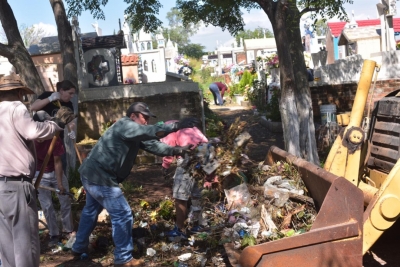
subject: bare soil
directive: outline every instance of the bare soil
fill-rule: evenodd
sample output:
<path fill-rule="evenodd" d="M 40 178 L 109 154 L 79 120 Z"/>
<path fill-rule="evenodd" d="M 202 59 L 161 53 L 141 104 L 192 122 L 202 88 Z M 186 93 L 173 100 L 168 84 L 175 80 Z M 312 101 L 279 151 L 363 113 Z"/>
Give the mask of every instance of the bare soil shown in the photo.
<path fill-rule="evenodd" d="M 248 155 L 251 160 L 257 162 L 264 161 L 269 148 L 273 145 L 284 148 L 283 137 L 281 133 L 272 133 L 259 123 L 259 117 L 254 115 L 252 109 L 243 108 L 231 104 L 221 107 L 211 106 L 214 112 L 224 119 L 228 125 L 238 118 L 247 122 L 247 129 L 252 137 L 252 141 L 248 146 Z M 135 197 L 139 199 L 143 199 L 149 202 L 172 196 L 171 187 L 172 183 L 171 179 L 165 181 L 162 177 L 160 165 L 155 164 L 153 165 L 140 166 L 133 170 L 128 179 L 135 183 L 136 187 L 143 187 L 136 193 Z M 82 260 L 75 258 L 68 252 L 62 251 L 55 253 L 47 246 L 48 240 L 48 236 L 42 234 L 41 253 L 41 262 L 40 266 L 53 267 L 64 267 L 71 266 L 78 267 L 113 266 L 111 251 L 105 251 L 95 250 L 91 253 L 89 260 Z M 398 251 L 400 240 L 400 223 L 396 223 L 393 227 L 385 232 L 372 248 L 370 252 L 363 257 L 363 267 L 388 266 L 400 266 L 400 254 Z M 225 266 L 231 266 L 226 256 L 223 254 Z M 144 255 L 134 253 L 134 257 L 138 258 Z M 105 224 L 98 227 L 110 227 Z M 146 266 L 157 266 L 150 263 Z"/>

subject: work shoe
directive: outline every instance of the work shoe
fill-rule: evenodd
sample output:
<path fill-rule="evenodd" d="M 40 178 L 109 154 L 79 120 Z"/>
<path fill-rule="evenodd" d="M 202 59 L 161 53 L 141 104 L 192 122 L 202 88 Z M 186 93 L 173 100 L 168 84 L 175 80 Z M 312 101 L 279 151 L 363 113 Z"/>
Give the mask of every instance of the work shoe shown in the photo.
<path fill-rule="evenodd" d="M 50 240 L 48 244 L 49 248 L 50 247 L 56 246 L 59 242 L 60 240 L 60 236 L 50 236 Z"/>
<path fill-rule="evenodd" d="M 187 240 L 187 236 L 175 225 L 175 228 L 174 226 L 173 230 L 167 232 L 166 235 L 171 242 L 178 242 L 183 239 L 183 240 Z"/>
<path fill-rule="evenodd" d="M 115 264 L 114 267 L 123 267 L 138 266 L 142 266 L 144 262 L 142 259 L 135 259 L 133 258 L 132 260 L 126 263 L 122 264 Z"/>

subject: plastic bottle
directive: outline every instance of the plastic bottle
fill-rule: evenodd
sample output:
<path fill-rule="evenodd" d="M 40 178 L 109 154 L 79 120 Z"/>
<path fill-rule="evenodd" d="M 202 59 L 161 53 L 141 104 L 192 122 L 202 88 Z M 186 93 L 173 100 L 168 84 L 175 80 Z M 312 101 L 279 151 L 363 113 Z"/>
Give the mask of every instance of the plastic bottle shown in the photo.
<path fill-rule="evenodd" d="M 69 248 L 67 249 L 71 249 L 76 239 L 76 235 L 74 234 L 72 234 L 67 242 L 64 247 Z"/>

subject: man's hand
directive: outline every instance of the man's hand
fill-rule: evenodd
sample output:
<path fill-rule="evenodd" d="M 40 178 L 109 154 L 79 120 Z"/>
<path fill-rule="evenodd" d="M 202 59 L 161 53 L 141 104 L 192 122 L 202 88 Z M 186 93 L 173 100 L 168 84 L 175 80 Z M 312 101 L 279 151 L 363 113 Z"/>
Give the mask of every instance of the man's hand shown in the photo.
<path fill-rule="evenodd" d="M 50 102 L 52 102 L 60 99 L 60 94 L 59 92 L 55 92 L 51 94 L 48 98 Z"/>
<path fill-rule="evenodd" d="M 168 169 L 163 167 L 162 168 L 162 174 L 164 179 L 167 180 L 169 177 Z"/>
<path fill-rule="evenodd" d="M 61 128 L 65 128 L 65 124 L 66 125 L 76 118 L 76 116 L 70 108 L 63 106 L 61 106 L 54 118 L 51 120 L 53 121 Z"/>
<path fill-rule="evenodd" d="M 59 185 L 58 188 L 59 191 L 58 194 L 64 195 L 66 192 L 65 188 L 61 185 Z"/>
<path fill-rule="evenodd" d="M 68 137 L 73 140 L 76 138 L 76 135 L 74 131 L 72 130 L 68 133 Z"/>
<path fill-rule="evenodd" d="M 191 143 L 190 145 L 182 146 L 177 146 L 173 148 L 173 155 L 176 156 L 181 156 L 185 154 L 190 152 L 192 147 L 194 146 Z"/>
<path fill-rule="evenodd" d="M 175 126 L 177 130 L 183 129 L 186 128 L 192 128 L 200 124 L 200 123 L 199 119 L 191 117 L 187 118 L 185 118 L 180 120 L 180 121 L 175 123 Z"/>

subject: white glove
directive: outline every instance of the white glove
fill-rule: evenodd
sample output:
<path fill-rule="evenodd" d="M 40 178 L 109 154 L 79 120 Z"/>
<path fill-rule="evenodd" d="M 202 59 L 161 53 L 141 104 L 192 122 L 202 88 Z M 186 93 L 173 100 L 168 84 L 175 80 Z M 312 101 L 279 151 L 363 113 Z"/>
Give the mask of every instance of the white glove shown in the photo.
<path fill-rule="evenodd" d="M 68 137 L 73 140 L 76 138 L 76 135 L 74 131 L 72 130 L 68 133 Z"/>
<path fill-rule="evenodd" d="M 60 94 L 59 92 L 55 92 L 51 94 L 48 98 L 50 102 L 52 102 L 60 99 Z"/>

